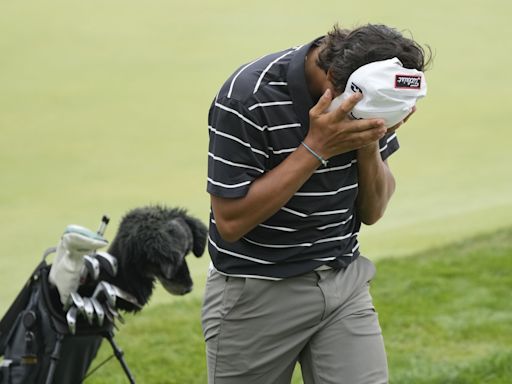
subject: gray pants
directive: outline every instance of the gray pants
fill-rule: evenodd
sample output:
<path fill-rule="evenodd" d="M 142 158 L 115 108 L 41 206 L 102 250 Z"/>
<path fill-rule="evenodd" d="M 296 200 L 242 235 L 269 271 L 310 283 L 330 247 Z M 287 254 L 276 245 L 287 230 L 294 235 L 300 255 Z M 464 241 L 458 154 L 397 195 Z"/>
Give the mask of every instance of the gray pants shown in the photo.
<path fill-rule="evenodd" d="M 248 278 L 226 277 L 214 270 L 210 272 L 207 281 L 202 316 L 202 323 L 206 346 L 208 373 L 208 383 L 213 384 L 289 384 L 297 360 L 301 365 L 303 379 L 305 384 L 379 384 L 388 382 L 387 363 L 381 331 L 369 291 L 369 283 L 375 273 L 375 267 L 369 260 L 361 256 L 345 270 L 323 270 L 279 281 L 273 281 Z"/>

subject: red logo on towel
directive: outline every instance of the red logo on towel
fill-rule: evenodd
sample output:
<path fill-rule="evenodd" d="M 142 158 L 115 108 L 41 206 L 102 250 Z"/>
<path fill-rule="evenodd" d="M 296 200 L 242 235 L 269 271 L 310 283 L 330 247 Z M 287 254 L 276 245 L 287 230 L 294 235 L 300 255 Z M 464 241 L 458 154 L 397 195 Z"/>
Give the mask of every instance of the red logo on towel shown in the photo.
<path fill-rule="evenodd" d="M 407 75 L 396 75 L 395 78 L 395 88 L 410 89 L 420 89 L 421 87 L 421 76 Z"/>

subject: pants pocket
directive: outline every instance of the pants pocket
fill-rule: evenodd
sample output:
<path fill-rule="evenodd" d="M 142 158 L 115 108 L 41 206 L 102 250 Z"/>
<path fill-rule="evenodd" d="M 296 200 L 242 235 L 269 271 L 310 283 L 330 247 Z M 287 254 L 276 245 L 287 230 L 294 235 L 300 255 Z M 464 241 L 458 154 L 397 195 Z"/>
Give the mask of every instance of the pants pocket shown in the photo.
<path fill-rule="evenodd" d="M 364 281 L 368 283 L 369 283 L 375 278 L 376 272 L 376 268 L 374 263 L 369 259 L 361 255 L 357 258 L 361 264 L 361 272 L 364 277 Z"/>
<path fill-rule="evenodd" d="M 241 297 L 245 287 L 247 279 L 236 277 L 227 277 L 213 270 L 207 280 L 202 311 L 202 324 L 203 334 L 206 341 L 215 336 L 219 333 L 220 323 L 235 306 Z"/>
<path fill-rule="evenodd" d="M 351 314 L 344 319 L 344 321 L 346 328 L 352 335 L 357 336 L 370 336 L 381 335 L 382 332 L 380 326 L 377 313 L 373 307 L 367 308 Z"/>

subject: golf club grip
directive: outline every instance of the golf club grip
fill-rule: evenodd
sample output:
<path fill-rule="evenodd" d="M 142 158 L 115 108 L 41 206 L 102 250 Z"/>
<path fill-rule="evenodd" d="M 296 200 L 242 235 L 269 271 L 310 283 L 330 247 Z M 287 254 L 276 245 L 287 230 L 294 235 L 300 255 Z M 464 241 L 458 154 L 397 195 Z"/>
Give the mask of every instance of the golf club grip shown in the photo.
<path fill-rule="evenodd" d="M 99 235 L 103 236 L 105 232 L 107 226 L 110 220 L 110 217 L 107 215 L 103 215 L 100 226 L 97 232 Z"/>

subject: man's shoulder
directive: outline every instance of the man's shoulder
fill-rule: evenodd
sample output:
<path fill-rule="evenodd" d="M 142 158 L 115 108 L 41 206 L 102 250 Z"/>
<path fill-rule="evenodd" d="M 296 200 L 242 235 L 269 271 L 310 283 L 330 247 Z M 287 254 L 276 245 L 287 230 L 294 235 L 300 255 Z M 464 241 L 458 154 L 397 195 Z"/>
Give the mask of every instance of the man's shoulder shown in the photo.
<path fill-rule="evenodd" d="M 217 97 L 222 100 L 223 98 L 234 99 L 243 104 L 249 103 L 260 94 L 267 91 L 266 86 L 270 83 L 286 82 L 286 71 L 289 63 L 289 59 L 297 48 L 295 47 L 272 53 L 263 56 L 242 65 L 234 71 L 232 75 L 227 79 L 221 88 Z"/>

